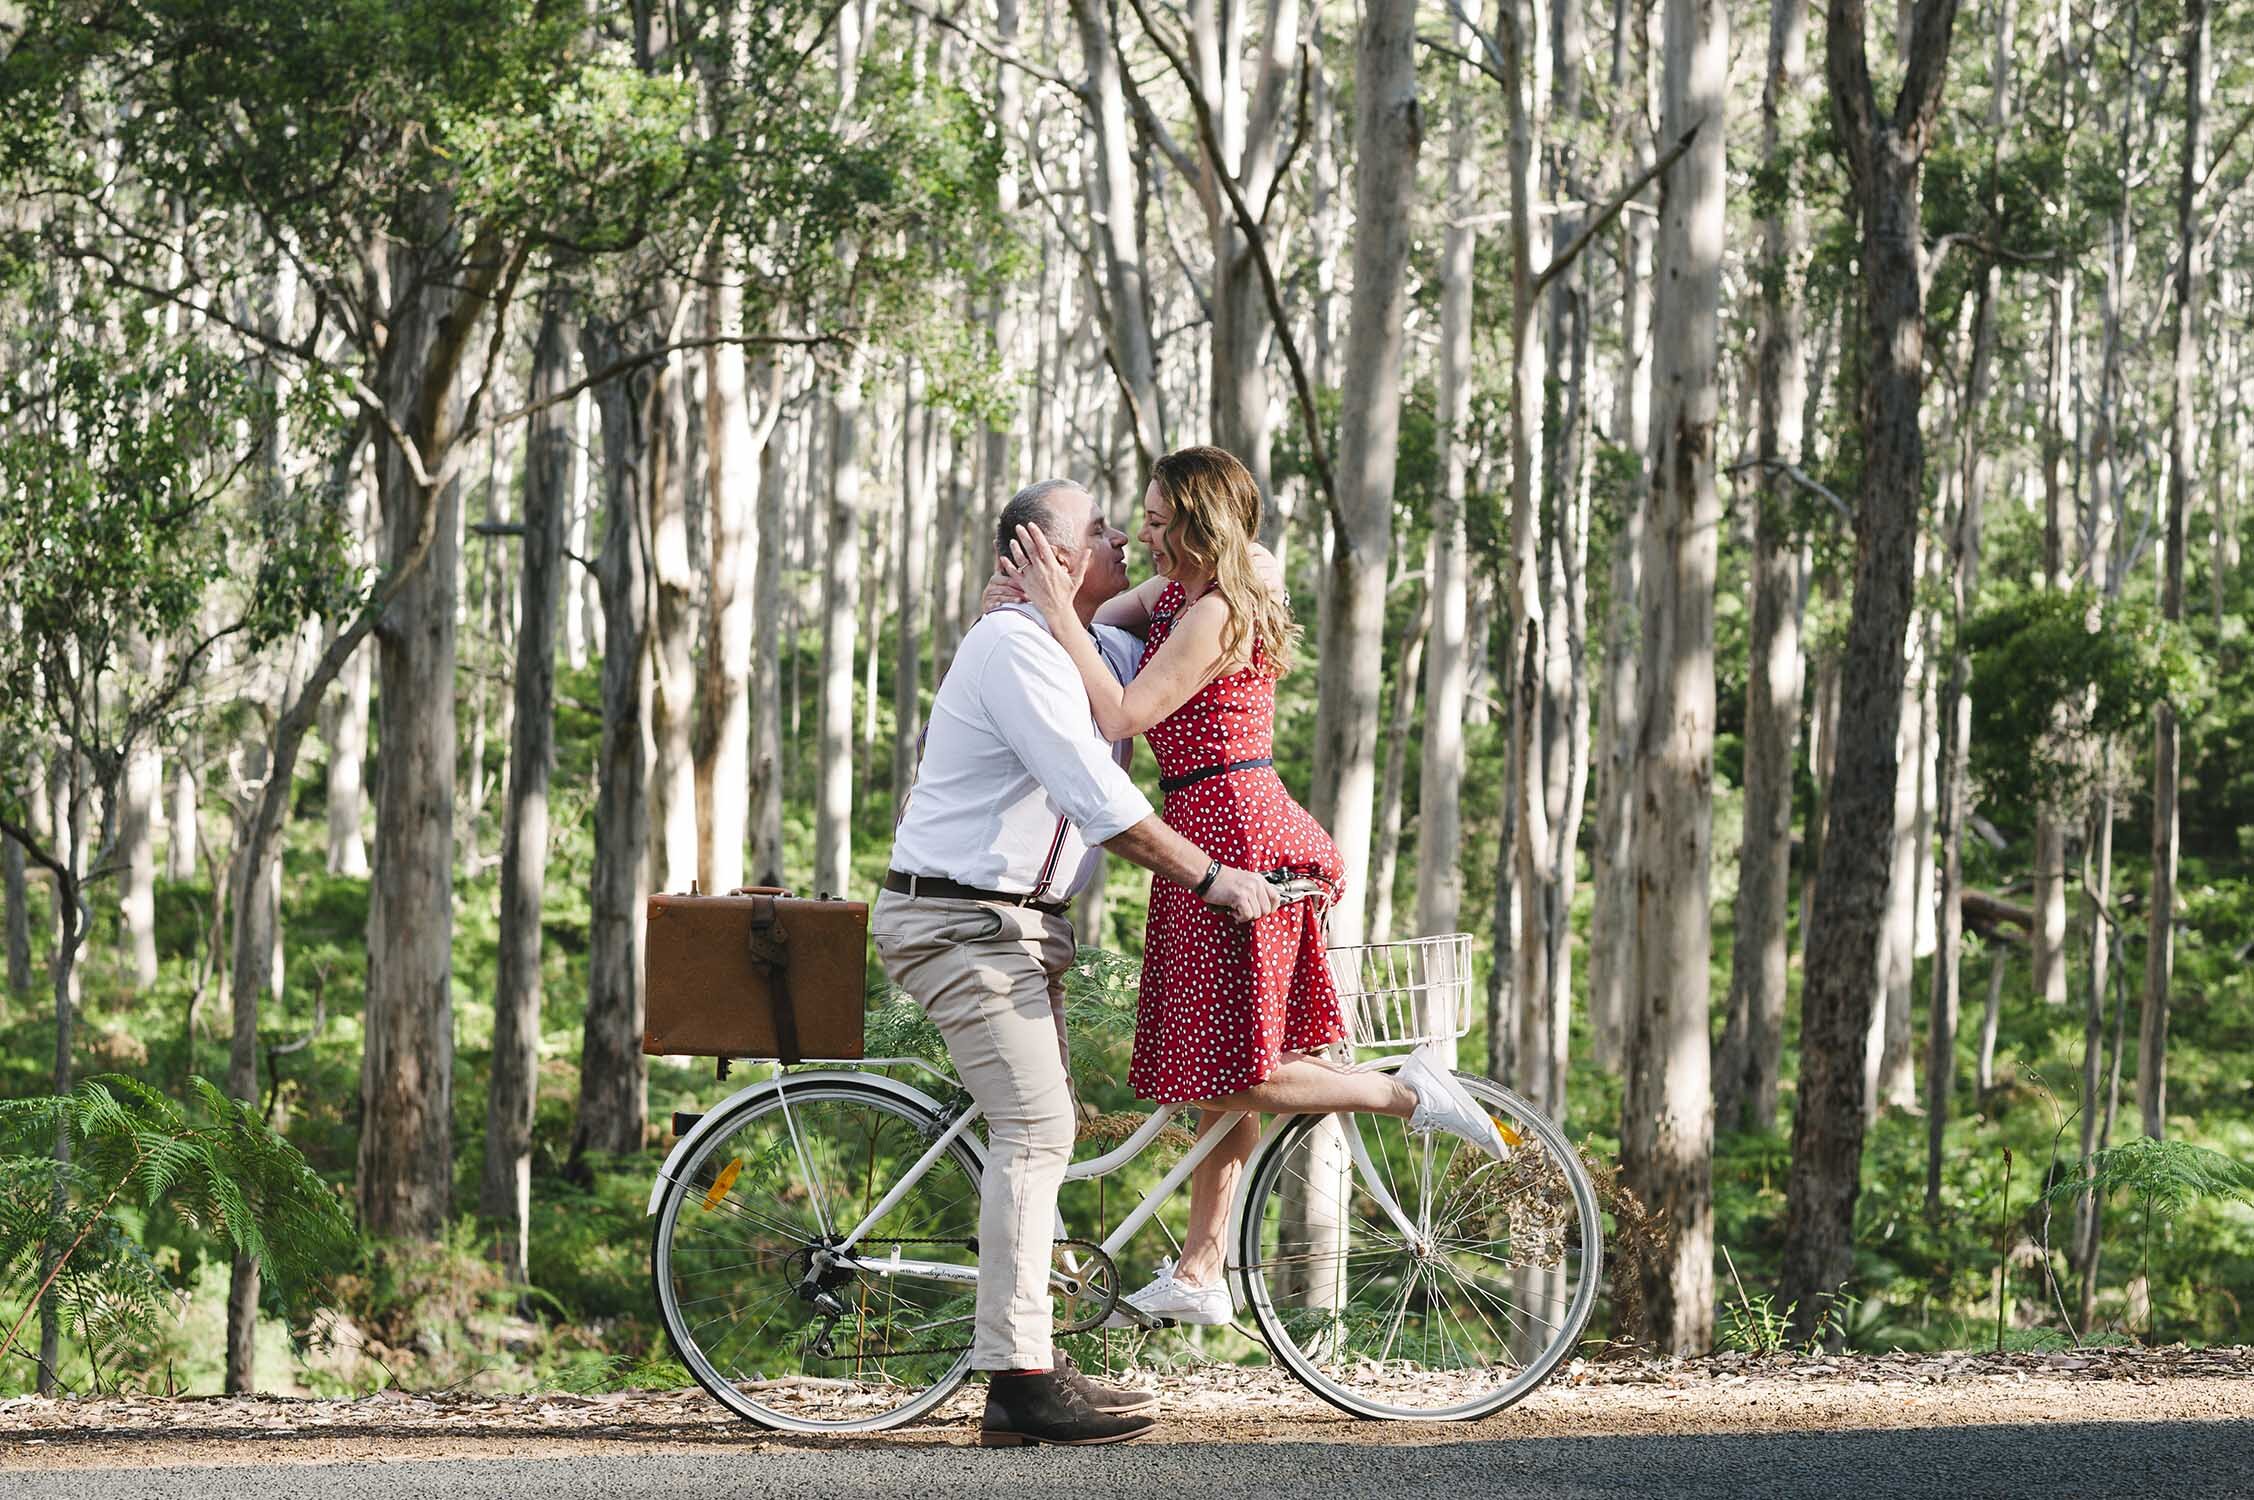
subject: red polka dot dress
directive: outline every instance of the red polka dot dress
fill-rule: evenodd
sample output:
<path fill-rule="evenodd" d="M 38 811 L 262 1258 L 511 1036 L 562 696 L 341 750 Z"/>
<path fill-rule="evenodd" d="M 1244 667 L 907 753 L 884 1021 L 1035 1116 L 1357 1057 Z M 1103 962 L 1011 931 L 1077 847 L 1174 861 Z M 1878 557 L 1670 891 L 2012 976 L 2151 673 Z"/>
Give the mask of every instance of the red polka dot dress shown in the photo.
<path fill-rule="evenodd" d="M 1130 1085 L 1138 1096 L 1163 1102 L 1197 1101 L 1244 1089 L 1269 1077 L 1283 1051 L 1316 1050 L 1345 1036 L 1317 908 L 1301 901 L 1245 926 L 1168 879 L 1153 876 Z M 1321 877 L 1337 889 L 1344 873 L 1338 852 L 1324 829 L 1292 799 L 1271 766 L 1207 776 L 1167 792 L 1161 815 L 1167 824 L 1217 860 L 1257 872 L 1286 868 Z M 1167 781 L 1211 767 L 1271 757 L 1275 686 L 1257 646 L 1252 663 L 1207 685 L 1145 735 Z M 1181 584 L 1171 583 L 1157 602 L 1143 658 L 1145 665 L 1163 644 L 1186 600 Z"/>

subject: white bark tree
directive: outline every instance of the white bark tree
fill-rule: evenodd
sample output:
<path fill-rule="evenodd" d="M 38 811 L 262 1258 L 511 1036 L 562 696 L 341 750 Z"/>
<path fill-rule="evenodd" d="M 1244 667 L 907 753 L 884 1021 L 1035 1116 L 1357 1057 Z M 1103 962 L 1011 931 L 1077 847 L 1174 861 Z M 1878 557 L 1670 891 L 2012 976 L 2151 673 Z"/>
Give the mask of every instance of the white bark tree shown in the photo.
<path fill-rule="evenodd" d="M 1716 1113 L 1723 1127 L 1764 1130 L 1774 1127 L 1786 996 L 1794 771 L 1804 674 L 1799 620 L 1805 583 L 1790 520 L 1794 486 L 1788 470 L 1802 464 L 1803 415 L 1808 393 L 1803 305 L 1809 214 L 1788 175 L 1771 186 L 1778 196 L 1762 219 L 1763 287 L 1757 353 L 1757 515 L 1750 587 L 1754 593 L 1747 680 L 1743 836 L 1738 874 L 1730 995 L 1715 1064 Z M 1808 111 L 1806 0 L 1779 0 L 1772 6 L 1762 110 L 1762 152 L 1770 173 L 1786 174 Z"/>
<path fill-rule="evenodd" d="M 1714 593 L 1721 515 L 1715 473 L 1720 404 L 1719 319 L 1725 219 L 1728 16 L 1723 0 L 1667 0 L 1664 17 L 1662 138 L 1696 135 L 1662 182 L 1654 336 L 1655 411 L 1650 514 L 1646 533 L 1637 754 L 1632 1019 L 1622 1130 L 1624 1177 L 1662 1226 L 1656 1246 L 1630 1252 L 1641 1285 L 1644 1333 L 1653 1344 L 1679 1354 L 1710 1348 L 1713 1329 L 1712 1107 L 1708 1030 L 1709 906 L 1714 720 Z"/>
<path fill-rule="evenodd" d="M 1468 82 L 1461 67 L 1450 86 L 1449 137 L 1443 209 L 1447 219 L 1440 264 L 1441 297 L 1438 360 L 1438 429 L 1441 506 L 1434 517 L 1430 568 L 1431 626 L 1425 661 L 1424 728 L 1418 798 L 1417 932 L 1428 935 L 1453 931 L 1459 923 L 1463 889 L 1461 792 L 1465 766 L 1464 710 L 1469 686 L 1467 501 L 1471 438 L 1473 263 L 1476 245 L 1472 175 L 1474 135 Z M 1461 15 L 1451 16 L 1451 44 L 1461 51 L 1470 49 L 1469 25 Z"/>
<path fill-rule="evenodd" d="M 1339 422 L 1339 526 L 1330 546 L 1329 587 L 1322 616 L 1312 813 L 1329 828 L 1345 866 L 1347 890 L 1330 915 L 1332 942 L 1358 943 L 1366 925 L 1385 625 L 1385 605 L 1398 451 L 1406 282 L 1416 165 L 1422 133 L 1415 72 L 1415 6 L 1407 0 L 1375 0 L 1365 10 L 1356 46 L 1355 210 L 1354 283 L 1345 360 L 1357 374 L 1357 398 L 1345 404 Z"/>

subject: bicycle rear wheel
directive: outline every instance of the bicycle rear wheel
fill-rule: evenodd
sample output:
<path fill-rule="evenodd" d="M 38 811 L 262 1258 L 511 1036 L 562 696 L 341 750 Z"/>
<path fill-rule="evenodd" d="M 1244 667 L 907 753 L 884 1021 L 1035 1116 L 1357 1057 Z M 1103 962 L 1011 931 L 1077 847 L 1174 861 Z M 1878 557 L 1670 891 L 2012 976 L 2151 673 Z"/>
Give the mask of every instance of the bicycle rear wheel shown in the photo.
<path fill-rule="evenodd" d="M 1360 1417 L 1468 1421 L 1502 1410 L 1535 1388 L 1570 1351 L 1589 1318 L 1601 1279 L 1601 1217 L 1589 1178 L 1559 1130 L 1517 1096 L 1486 1079 L 1458 1073 L 1458 1078 L 1497 1121 L 1513 1151 L 1501 1162 L 1451 1136 L 1412 1134 L 1401 1119 L 1375 1115 L 1342 1117 L 1340 1128 L 1359 1132 L 1374 1175 L 1394 1197 L 1414 1233 L 1404 1234 L 1318 1115 L 1294 1119 L 1254 1161 L 1238 1251 L 1244 1297 L 1277 1360 L 1325 1400 Z"/>
<path fill-rule="evenodd" d="M 776 1091 L 748 1100 L 688 1154 L 661 1199 L 653 1234 L 652 1275 L 664 1325 L 678 1357 L 703 1387 L 732 1410 L 767 1427 L 805 1432 L 878 1430 L 914 1420 L 944 1402 L 969 1372 L 974 1284 L 888 1273 L 880 1267 L 892 1255 L 975 1270 L 982 1164 L 973 1140 L 958 1138 L 848 1255 L 830 1259 L 829 1250 L 874 1208 L 943 1132 L 945 1121 L 872 1083 L 826 1080 L 788 1088 L 788 1112 Z"/>

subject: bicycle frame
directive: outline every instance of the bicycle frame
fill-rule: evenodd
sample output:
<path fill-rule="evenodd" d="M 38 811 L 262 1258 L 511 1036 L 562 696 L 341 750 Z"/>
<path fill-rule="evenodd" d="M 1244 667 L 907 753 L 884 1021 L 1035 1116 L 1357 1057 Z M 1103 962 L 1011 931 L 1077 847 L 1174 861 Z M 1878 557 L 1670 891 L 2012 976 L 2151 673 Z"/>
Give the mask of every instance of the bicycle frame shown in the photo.
<path fill-rule="evenodd" d="M 854 1065 L 777 1075 L 737 1091 L 676 1143 L 653 1184 L 647 1212 L 653 1215 L 678 1163 L 707 1134 L 706 1120 L 716 1127 L 739 1103 L 767 1093 L 776 1094 L 795 1148 L 796 1127 L 790 1116 L 790 1085 L 846 1079 L 874 1083 L 946 1123 L 946 1127 L 869 1212 L 831 1247 L 831 1255 L 850 1255 L 875 1226 L 956 1141 L 966 1138 L 983 1166 L 984 1148 L 969 1131 L 983 1113 L 975 1103 L 948 1120 L 942 1105 L 918 1089 L 870 1069 L 879 1066 L 914 1066 L 945 1080 L 946 1076 L 919 1059 L 865 1059 Z M 1204 1134 L 1104 1239 L 1099 1249 L 1114 1259 L 1247 1113 L 1238 1110 Z M 1124 1142 L 1107 1153 L 1067 1167 L 1066 1181 L 1103 1178 L 1138 1158 L 1169 1124 L 1187 1111 L 1183 1105 L 1162 1105 Z M 1361 1184 L 1411 1243 L 1421 1238 L 1372 1163 L 1354 1115 L 1342 1115 L 1349 1152 Z M 976 1284 L 976 1267 L 902 1257 L 897 1248 L 884 1259 L 855 1258 L 856 1266 L 874 1274 Z M 1252 1173 L 1241 1174 L 1230 1209 L 1225 1245 L 1237 1246 Z M 1270 1119 L 1255 1149 L 1265 1149 L 1293 1117 L 1283 1114 Z M 1391 1071 L 1402 1059 L 1391 1057 L 1361 1066 L 1371 1071 Z M 816 1211 L 827 1235 L 839 1234 L 820 1204 Z M 1070 1286 L 1068 1273 L 1053 1272 L 1060 1283 Z M 1057 1227 L 1060 1239 L 1065 1229 L 1060 1214 Z"/>

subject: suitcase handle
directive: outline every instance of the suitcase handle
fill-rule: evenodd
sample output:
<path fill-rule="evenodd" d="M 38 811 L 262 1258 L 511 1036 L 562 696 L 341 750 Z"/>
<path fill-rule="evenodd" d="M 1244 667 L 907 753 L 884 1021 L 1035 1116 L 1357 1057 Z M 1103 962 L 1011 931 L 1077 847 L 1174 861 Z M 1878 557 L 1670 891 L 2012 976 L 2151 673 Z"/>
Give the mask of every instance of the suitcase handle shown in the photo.
<path fill-rule="evenodd" d="M 755 896 L 776 896 L 788 898 L 792 895 L 788 888 L 777 886 L 741 886 L 731 889 L 728 894 L 732 897 Z"/>

